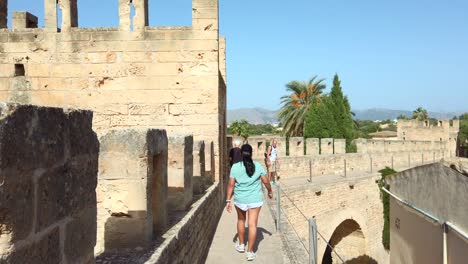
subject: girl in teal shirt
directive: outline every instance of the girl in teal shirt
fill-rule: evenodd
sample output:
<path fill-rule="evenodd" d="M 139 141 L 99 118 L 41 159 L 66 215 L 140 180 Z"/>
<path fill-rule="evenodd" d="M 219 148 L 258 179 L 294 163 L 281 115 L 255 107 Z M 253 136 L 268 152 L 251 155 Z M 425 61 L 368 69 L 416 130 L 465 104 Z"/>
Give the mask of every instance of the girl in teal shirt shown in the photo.
<path fill-rule="evenodd" d="M 238 216 L 237 227 L 239 243 L 235 247 L 238 252 L 245 252 L 245 243 L 244 239 L 246 215 L 248 212 L 248 225 L 249 229 L 247 249 L 247 260 L 254 260 L 256 256 L 253 250 L 256 238 L 258 218 L 263 201 L 261 183 L 262 181 L 268 191 L 268 195 L 270 199 L 273 197 L 270 182 L 266 176 L 267 174 L 261 164 L 252 160 L 252 147 L 246 144 L 241 147 L 242 157 L 242 161 L 233 165 L 231 169 L 226 201 L 227 203 L 226 209 L 230 214 L 233 202 Z M 234 191 L 234 200 L 231 199 L 232 197 Z"/>

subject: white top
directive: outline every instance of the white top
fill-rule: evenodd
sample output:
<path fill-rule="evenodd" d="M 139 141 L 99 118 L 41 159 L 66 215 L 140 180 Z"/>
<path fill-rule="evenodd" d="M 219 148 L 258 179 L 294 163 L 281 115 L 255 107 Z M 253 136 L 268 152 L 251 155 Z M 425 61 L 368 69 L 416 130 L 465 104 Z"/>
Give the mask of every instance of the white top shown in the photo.
<path fill-rule="evenodd" d="M 278 148 L 271 146 L 270 157 L 270 161 L 276 161 L 277 157 L 277 149 Z"/>

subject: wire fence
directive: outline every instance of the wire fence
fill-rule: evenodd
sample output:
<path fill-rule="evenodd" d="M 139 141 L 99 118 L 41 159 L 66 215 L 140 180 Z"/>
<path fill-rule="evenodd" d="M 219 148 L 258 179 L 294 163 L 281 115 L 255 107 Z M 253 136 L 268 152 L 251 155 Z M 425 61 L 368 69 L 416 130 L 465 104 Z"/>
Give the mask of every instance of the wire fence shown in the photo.
<path fill-rule="evenodd" d="M 310 263 L 317 264 L 317 242 L 318 242 L 316 234 L 320 236 L 323 241 L 325 242 L 327 247 L 331 249 L 331 252 L 339 258 L 342 263 L 345 263 L 344 259 L 340 256 L 333 246 L 329 244 L 327 239 L 320 233 L 315 222 L 315 218 L 308 218 L 303 212 L 294 202 L 284 190 L 280 186 L 280 184 L 277 184 L 277 193 L 276 197 L 277 201 L 277 208 L 276 213 L 277 221 L 277 230 L 281 232 L 281 210 L 285 216 L 287 215 L 284 211 L 281 205 L 281 194 L 289 200 L 292 205 L 303 217 L 309 224 L 309 248 L 305 245 L 299 234 L 291 221 L 286 217 L 286 219 L 299 239 L 302 245 L 306 251 L 309 255 Z"/>

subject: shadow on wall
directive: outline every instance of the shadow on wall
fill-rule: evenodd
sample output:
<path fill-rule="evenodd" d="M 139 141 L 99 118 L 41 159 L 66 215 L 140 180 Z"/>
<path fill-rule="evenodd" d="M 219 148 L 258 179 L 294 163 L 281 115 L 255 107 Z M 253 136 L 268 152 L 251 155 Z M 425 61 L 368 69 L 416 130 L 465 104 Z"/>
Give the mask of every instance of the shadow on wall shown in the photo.
<path fill-rule="evenodd" d="M 146 218 L 147 212 L 145 211 L 129 211 L 128 214 L 124 213 L 112 214 L 112 216 L 108 218 L 105 224 L 105 228 L 104 232 L 105 238 L 105 252 L 108 252 L 128 247 L 136 248 L 139 247 L 144 247 L 147 242 L 146 239 L 148 238 L 140 237 L 146 228 L 143 224 L 147 221 L 142 221 L 142 219 Z M 134 230 L 139 227 L 141 227 L 141 232 L 129 232 L 129 230 Z"/>
<path fill-rule="evenodd" d="M 128 214 L 121 213 L 115 214 L 108 218 L 105 224 L 104 236 L 105 246 L 104 250 L 100 255 L 96 256 L 96 263 L 113 263 L 120 264 L 127 263 L 131 259 L 132 263 L 145 263 L 151 255 L 150 253 L 156 249 L 160 245 L 164 242 L 164 238 L 154 232 L 152 245 L 148 247 L 142 246 L 147 238 L 141 237 L 141 232 L 130 232 L 127 230 L 135 230 L 135 226 L 141 226 L 141 217 L 145 216 L 148 213 L 145 211 L 129 211 Z M 133 244 L 129 244 L 129 240 L 133 242 Z M 138 251 L 133 250 L 138 248 Z M 130 245 L 132 248 L 128 248 Z M 127 247 L 128 249 L 122 249 Z"/>

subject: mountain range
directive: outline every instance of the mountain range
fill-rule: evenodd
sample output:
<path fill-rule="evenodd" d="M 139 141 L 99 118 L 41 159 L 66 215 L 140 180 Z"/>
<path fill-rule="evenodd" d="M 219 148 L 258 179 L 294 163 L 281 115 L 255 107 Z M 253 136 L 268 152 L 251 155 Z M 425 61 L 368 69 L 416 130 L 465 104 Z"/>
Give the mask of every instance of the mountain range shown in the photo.
<path fill-rule="evenodd" d="M 236 120 L 244 119 L 253 124 L 271 124 L 278 123 L 277 116 L 279 111 L 271 110 L 260 108 L 241 108 L 237 109 L 227 110 L 227 120 L 229 124 Z M 412 117 L 412 111 L 400 110 L 395 110 L 380 108 L 370 108 L 372 109 L 360 110 L 354 110 L 355 115 L 355 119 L 362 120 L 377 120 L 396 119 L 400 115 L 404 115 L 408 117 Z M 454 117 L 462 114 L 464 112 L 431 112 L 430 110 L 429 115 L 431 118 L 442 119 L 450 119 Z"/>

